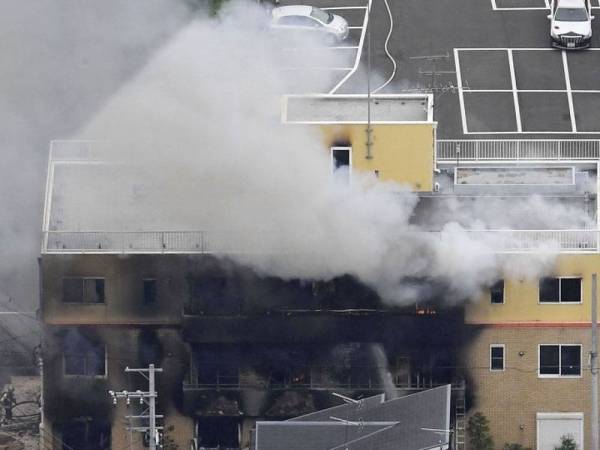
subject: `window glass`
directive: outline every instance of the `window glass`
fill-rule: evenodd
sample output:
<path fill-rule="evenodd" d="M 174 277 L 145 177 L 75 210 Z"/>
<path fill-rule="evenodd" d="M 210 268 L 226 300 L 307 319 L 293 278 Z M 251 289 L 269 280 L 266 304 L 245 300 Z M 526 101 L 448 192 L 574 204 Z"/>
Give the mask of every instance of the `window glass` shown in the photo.
<path fill-rule="evenodd" d="M 560 289 L 561 297 L 561 302 L 574 302 L 576 303 L 581 302 L 581 278 L 564 278 L 560 280 L 561 285 Z"/>
<path fill-rule="evenodd" d="M 104 279 L 100 278 L 63 278 L 63 301 L 67 303 L 104 303 L 105 299 Z"/>
<path fill-rule="evenodd" d="M 539 302 L 559 302 L 559 278 L 541 278 L 539 282 Z"/>
<path fill-rule="evenodd" d="M 319 21 L 323 23 L 330 23 L 333 21 L 334 17 L 331 13 L 326 12 L 318 8 L 314 7 L 312 7 L 310 15 Z"/>
<path fill-rule="evenodd" d="M 143 300 L 144 304 L 152 304 L 156 302 L 157 290 L 157 280 L 153 279 L 144 279 L 143 282 Z"/>
<path fill-rule="evenodd" d="M 577 376 L 581 375 L 581 353 L 579 345 L 562 345 L 560 351 L 561 349 L 561 369 L 560 374 L 566 376 Z"/>
<path fill-rule="evenodd" d="M 78 303 L 82 302 L 83 298 L 83 279 L 79 278 L 63 278 L 63 302 L 70 303 Z"/>
<path fill-rule="evenodd" d="M 555 16 L 555 20 L 557 21 L 576 22 L 587 21 L 588 17 L 587 12 L 585 8 L 557 8 Z"/>
<path fill-rule="evenodd" d="M 499 280 L 492 286 L 490 290 L 491 302 L 493 304 L 500 304 L 504 303 L 504 280 Z"/>
<path fill-rule="evenodd" d="M 490 349 L 490 370 L 504 370 L 504 347 L 500 346 L 492 346 Z"/>
<path fill-rule="evenodd" d="M 560 358 L 558 345 L 541 345 L 539 351 L 539 373 L 542 375 L 560 375 L 559 364 L 559 358 Z"/>

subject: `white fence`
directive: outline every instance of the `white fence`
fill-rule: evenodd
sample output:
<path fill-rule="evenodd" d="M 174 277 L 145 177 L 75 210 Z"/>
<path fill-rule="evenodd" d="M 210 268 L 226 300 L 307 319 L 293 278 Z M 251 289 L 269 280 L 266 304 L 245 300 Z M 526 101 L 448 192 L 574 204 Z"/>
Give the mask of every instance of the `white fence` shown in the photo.
<path fill-rule="evenodd" d="M 538 160 L 547 161 L 597 161 L 600 157 L 600 140 L 436 140 L 436 157 L 438 162 L 447 163 L 457 163 L 461 161 L 469 162 L 474 161 L 534 161 Z"/>
<path fill-rule="evenodd" d="M 223 232 L 186 231 L 118 232 L 50 231 L 44 233 L 44 242 L 42 250 L 44 254 L 84 253 L 97 254 L 110 253 L 114 254 L 173 253 L 197 253 L 220 254 L 260 252 L 266 247 L 262 245 L 267 238 L 271 244 L 274 240 L 264 236 L 237 236 Z M 599 230 L 486 230 L 484 231 L 466 231 L 460 236 L 438 232 L 418 233 L 421 238 L 425 235 L 435 239 L 451 240 L 456 238 L 467 239 L 475 244 L 479 243 L 481 249 L 502 253 L 539 252 L 599 252 Z M 269 245 L 265 248 L 273 248 Z"/>

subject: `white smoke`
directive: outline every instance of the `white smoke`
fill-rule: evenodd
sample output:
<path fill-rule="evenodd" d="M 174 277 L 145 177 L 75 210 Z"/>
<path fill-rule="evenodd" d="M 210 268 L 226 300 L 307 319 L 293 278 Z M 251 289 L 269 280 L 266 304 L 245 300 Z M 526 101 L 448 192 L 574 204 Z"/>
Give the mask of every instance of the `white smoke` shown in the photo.
<path fill-rule="evenodd" d="M 265 29 L 266 11 L 252 3 L 232 2 L 219 20 L 198 19 L 173 38 L 130 83 L 123 87 L 75 137 L 83 139 L 101 139 L 111 143 L 103 157 L 121 164 L 81 169 L 70 178 L 77 189 L 66 190 L 60 201 L 64 202 L 65 222 L 79 230 L 201 230 L 243 238 L 244 251 L 229 256 L 263 273 L 283 277 L 326 279 L 345 274 L 353 275 L 393 302 L 414 301 L 422 292 L 404 281 L 406 277 L 432 277 L 448 285 L 447 297 L 456 301 L 475 296 L 483 286 L 491 284 L 507 268 L 521 267 L 494 254 L 492 241 L 472 238 L 466 228 L 494 228 L 493 222 L 501 216 L 503 227 L 516 226 L 522 214 L 507 215 L 504 206 L 463 210 L 459 203 L 444 211 L 440 234 L 426 234 L 410 222 L 419 199 L 404 186 L 378 182 L 368 175 L 353 174 L 352 185 L 335 182 L 329 171 L 329 158 L 317 129 L 281 125 L 280 116 L 280 96 L 284 93 L 328 86 L 332 81 L 331 75 L 309 70 L 298 72 L 281 69 L 295 63 L 284 49 L 306 47 L 307 51 L 294 50 L 294 58 L 312 67 L 321 64 L 321 53 L 309 50 L 320 43 L 276 38 Z M 547 269 L 553 260 L 552 253 L 518 260 L 531 277 Z M 530 215 L 533 207 L 560 221 L 563 212 L 548 214 L 549 208 L 560 208 L 538 198 L 527 200 L 523 211 Z"/>

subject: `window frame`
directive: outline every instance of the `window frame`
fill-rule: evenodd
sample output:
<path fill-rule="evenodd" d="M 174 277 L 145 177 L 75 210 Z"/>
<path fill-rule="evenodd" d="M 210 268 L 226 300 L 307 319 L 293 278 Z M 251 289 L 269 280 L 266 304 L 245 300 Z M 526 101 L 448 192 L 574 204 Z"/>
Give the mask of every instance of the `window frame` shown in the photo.
<path fill-rule="evenodd" d="M 352 146 L 330 146 L 330 173 L 333 175 L 336 169 L 335 165 L 334 152 L 336 150 L 340 151 L 341 150 L 347 150 L 349 154 L 349 162 L 348 166 L 349 174 L 350 181 L 352 177 Z"/>
<path fill-rule="evenodd" d="M 67 355 L 64 351 L 62 354 L 62 373 L 63 377 L 68 378 L 79 378 L 83 377 L 88 378 L 104 379 L 108 378 L 108 363 L 107 348 L 106 343 L 100 347 L 104 348 L 104 374 L 86 374 L 88 373 L 80 374 L 66 374 L 66 361 Z M 88 368 L 86 366 L 84 369 Z"/>
<path fill-rule="evenodd" d="M 144 277 L 142 280 L 142 304 L 145 306 L 150 306 L 158 304 L 158 285 L 159 285 L 157 277 Z M 146 282 L 154 282 L 154 298 L 150 301 L 146 301 Z"/>
<path fill-rule="evenodd" d="M 556 378 L 573 379 L 582 378 L 583 372 L 583 344 L 573 343 L 558 344 L 554 343 L 542 343 L 538 345 L 538 352 L 537 372 L 538 378 Z M 558 365 L 559 373 L 557 374 L 540 374 L 541 354 L 541 346 L 550 346 L 559 347 L 558 351 L 559 359 Z M 562 370 L 562 347 L 579 347 L 579 354 L 580 360 L 579 371 L 579 375 L 563 375 L 560 373 Z"/>
<path fill-rule="evenodd" d="M 62 290 L 62 303 L 70 305 L 106 305 L 106 277 L 96 276 L 66 276 L 61 278 L 62 284 L 61 288 Z M 88 302 L 84 301 L 85 297 L 85 284 L 86 280 L 96 280 L 94 281 L 102 280 L 103 284 L 103 297 L 101 302 Z M 65 280 L 82 280 L 82 301 L 77 302 L 75 301 L 65 301 L 65 295 L 64 284 Z"/>
<path fill-rule="evenodd" d="M 559 276 L 557 277 L 543 277 L 538 280 L 538 298 L 537 302 L 541 305 L 583 305 L 583 276 Z M 541 297 L 540 283 L 543 278 L 559 279 L 558 301 L 555 302 L 541 301 L 540 295 Z M 580 302 L 566 301 L 562 301 L 561 297 L 562 291 L 562 279 L 580 279 Z"/>
<path fill-rule="evenodd" d="M 504 372 L 506 368 L 506 353 L 505 344 L 490 344 L 489 349 L 489 371 L 492 372 Z M 492 368 L 492 349 L 495 348 L 501 348 L 502 350 L 502 369 L 496 369 Z"/>
<path fill-rule="evenodd" d="M 490 304 L 493 305 L 504 305 L 506 300 L 506 286 L 505 279 L 500 279 L 490 287 L 489 291 L 490 295 Z M 502 301 L 500 302 L 493 302 L 492 299 L 492 290 L 494 287 L 494 285 L 499 283 L 502 282 Z"/>

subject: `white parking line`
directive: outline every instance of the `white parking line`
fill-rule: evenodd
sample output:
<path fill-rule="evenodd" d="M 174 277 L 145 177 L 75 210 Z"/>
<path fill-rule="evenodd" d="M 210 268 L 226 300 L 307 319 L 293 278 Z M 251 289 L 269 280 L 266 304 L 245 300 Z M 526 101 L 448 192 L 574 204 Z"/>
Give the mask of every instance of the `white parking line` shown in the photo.
<path fill-rule="evenodd" d="M 463 90 L 461 74 L 458 51 L 460 50 L 455 48 L 453 52 L 454 52 L 455 67 L 459 97 L 459 102 L 461 117 L 463 132 L 464 134 L 468 134 L 468 131 L 466 119 L 466 113 L 464 103 L 464 95 Z"/>
<path fill-rule="evenodd" d="M 569 91 L 566 89 L 517 89 L 517 93 L 568 93 Z M 464 91 L 471 93 L 511 93 L 514 91 L 511 89 L 475 89 L 465 88 Z M 595 94 L 600 93 L 600 90 L 585 90 L 571 89 L 570 92 L 574 93 L 593 93 Z"/>
<path fill-rule="evenodd" d="M 370 3 L 369 1 L 369 6 L 355 6 L 335 7 L 325 7 L 319 9 L 323 10 L 342 10 L 361 9 L 370 9 Z"/>
<path fill-rule="evenodd" d="M 518 133 L 522 131 L 522 126 L 518 96 L 517 86 L 516 81 L 516 77 L 514 65 L 512 49 L 508 49 L 508 59 L 510 71 L 512 89 L 513 99 L 515 111 L 515 116 L 517 128 Z"/>
<path fill-rule="evenodd" d="M 569 109 L 571 123 L 573 132 L 577 132 L 576 120 L 574 111 L 573 102 L 573 98 L 571 88 L 570 76 L 569 71 L 567 59 L 567 55 L 565 50 L 562 50 L 562 59 L 567 93 Z"/>
<path fill-rule="evenodd" d="M 321 70 L 330 71 L 328 70 L 335 71 L 350 71 L 354 68 L 350 67 L 285 67 L 287 68 L 283 68 L 283 70 L 291 71 L 298 70 Z"/>
<path fill-rule="evenodd" d="M 561 54 L 565 79 L 565 89 L 518 89 L 516 82 L 516 76 L 514 64 L 513 53 L 519 51 L 557 51 L 551 48 L 454 48 L 454 55 L 459 97 L 459 104 L 463 133 L 467 135 L 501 135 L 520 134 L 543 135 L 572 135 L 581 134 L 600 135 L 600 131 L 578 131 L 574 110 L 573 94 L 600 94 L 600 89 L 592 90 L 572 89 L 570 77 L 570 70 L 568 64 L 568 53 L 563 50 Z M 465 101 L 464 97 L 465 93 L 512 93 L 517 123 L 517 131 L 469 131 L 466 118 Z M 559 131 L 523 131 L 520 114 L 520 107 L 518 100 L 518 93 L 558 93 L 567 94 L 569 110 L 571 130 Z M 507 51 L 511 80 L 511 89 L 472 89 L 463 86 L 459 56 L 461 51 Z M 600 48 L 592 48 L 588 50 L 598 51 Z"/>
<path fill-rule="evenodd" d="M 365 9 L 361 35 L 359 42 L 354 65 L 351 71 L 347 74 L 330 90 L 328 94 L 334 94 L 357 70 L 359 65 L 363 47 L 366 31 L 368 24 L 369 18 L 372 2 L 372 0 L 368 0 L 368 5 L 364 7 L 339 7 L 341 8 L 352 9 L 356 9 L 360 8 Z"/>

